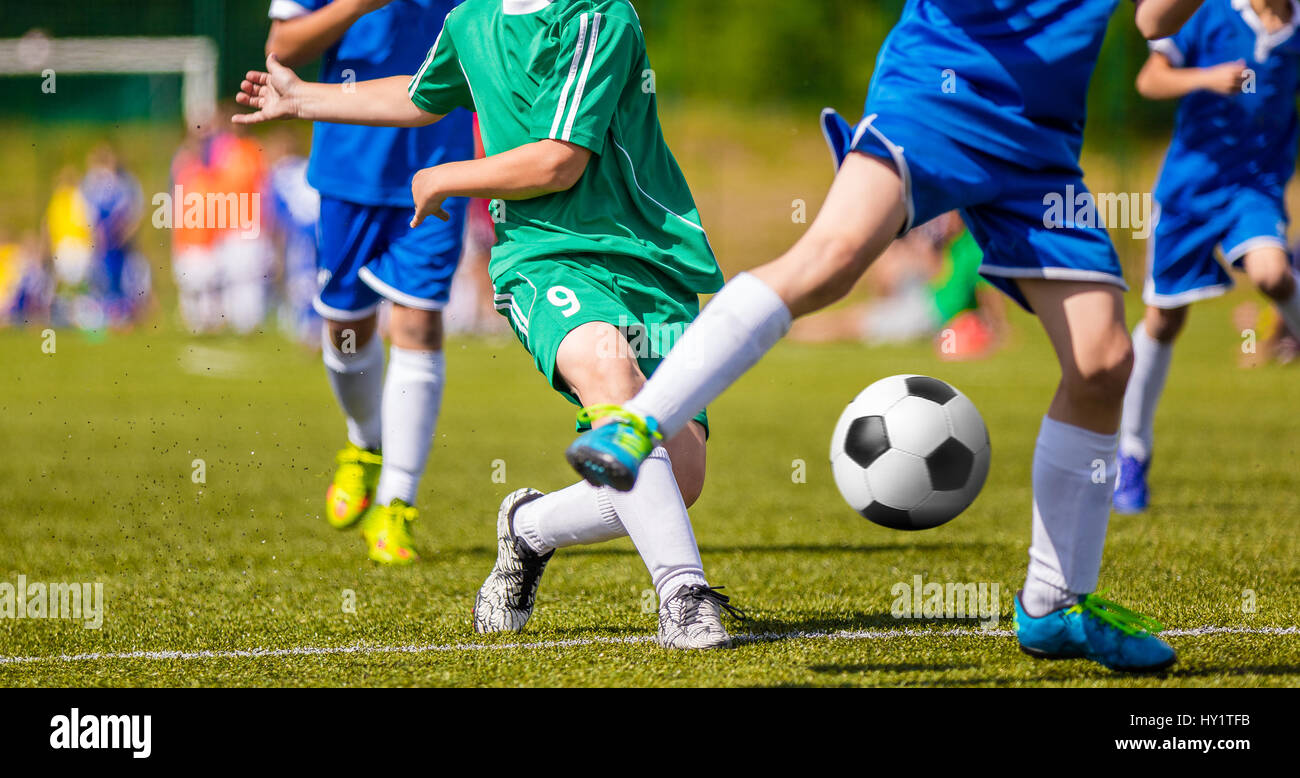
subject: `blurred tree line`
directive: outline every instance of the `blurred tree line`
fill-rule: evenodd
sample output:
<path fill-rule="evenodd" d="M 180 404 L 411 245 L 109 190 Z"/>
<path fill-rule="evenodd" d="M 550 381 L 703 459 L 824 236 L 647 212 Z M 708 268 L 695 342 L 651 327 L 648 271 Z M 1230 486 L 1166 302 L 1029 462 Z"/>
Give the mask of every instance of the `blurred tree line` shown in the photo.
<path fill-rule="evenodd" d="M 662 101 L 673 107 L 690 100 L 754 110 L 812 110 L 828 104 L 855 114 L 864 98 L 877 49 L 904 6 L 901 0 L 633 0 L 645 27 Z M 222 95 L 232 95 L 243 72 L 261 61 L 270 0 L 48 0 L 24 5 L 11 0 L 0 18 L 0 37 L 17 37 L 36 27 L 56 36 L 111 35 L 207 35 L 220 46 Z M 1128 136 L 1168 133 L 1170 107 L 1141 100 L 1133 89 L 1133 79 L 1146 54 L 1126 3 L 1114 17 L 1091 95 L 1090 134 Z M 173 99 L 179 92 L 178 79 L 164 76 L 106 80 L 84 93 L 99 115 L 116 107 L 132 116 L 131 102 L 148 103 L 147 97 Z M 16 95 L 16 83 L 28 80 L 0 77 L 0 116 L 49 118 L 50 103 L 37 103 L 26 88 Z"/>

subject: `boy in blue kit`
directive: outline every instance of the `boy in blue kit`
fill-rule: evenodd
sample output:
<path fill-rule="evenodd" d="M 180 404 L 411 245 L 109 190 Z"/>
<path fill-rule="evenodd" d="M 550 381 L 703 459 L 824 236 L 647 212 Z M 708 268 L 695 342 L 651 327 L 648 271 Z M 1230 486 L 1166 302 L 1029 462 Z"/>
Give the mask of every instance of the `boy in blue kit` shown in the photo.
<path fill-rule="evenodd" d="M 715 297 L 635 398 L 618 411 L 617 421 L 581 435 L 568 450 L 568 460 L 589 482 L 627 486 L 658 439 L 678 434 L 688 420 L 754 364 L 788 331 L 792 318 L 810 313 L 841 299 L 894 238 L 946 211 L 958 208 L 986 257 L 982 272 L 988 280 L 1038 315 L 1057 353 L 1063 376 L 1038 438 L 1033 467 L 1032 539 L 1028 575 L 1015 603 L 1020 647 L 1041 658 L 1086 658 L 1120 671 L 1157 671 L 1175 662 L 1175 651 L 1155 634 L 1160 625 L 1095 595 L 1109 515 L 1121 406 L 1133 355 L 1123 312 L 1124 283 L 1114 249 L 1104 231 L 1051 222 L 1046 204 L 1052 195 L 1086 191 L 1078 164 L 1089 84 L 1110 17 L 1120 0 L 911 0 L 881 49 L 862 121 L 853 127 L 829 113 L 824 125 L 841 167 L 822 211 L 804 237 L 784 257 L 734 279 Z M 1171 35 L 1195 12 L 1201 0 L 1139 0 L 1136 24 L 1148 39 Z M 1105 463 L 1105 482 L 1096 482 L 1097 460 Z"/>
<path fill-rule="evenodd" d="M 340 530 L 359 523 L 372 560 L 387 564 L 407 564 L 417 558 L 409 533 L 419 481 L 430 452 L 445 380 L 442 315 L 461 250 L 466 201 L 457 197 L 445 203 L 449 221 L 430 220 L 414 230 L 409 226 L 412 176 L 421 168 L 473 158 L 471 115 L 461 109 L 434 126 L 416 128 L 362 127 L 320 122 L 315 125 L 308 179 L 321 195 L 318 241 L 319 291 L 313 306 L 324 319 L 323 359 L 333 391 L 346 418 L 349 444 L 337 455 L 338 469 L 327 493 L 327 521 Z M 416 72 L 457 0 L 273 0 L 267 52 L 287 64 L 301 64 L 322 56 L 320 81 L 335 83 L 348 95 L 356 82 Z M 382 299 L 392 301 L 391 346 L 386 377 L 376 314 Z"/>
<path fill-rule="evenodd" d="M 1284 196 L 1286 185 L 1295 171 L 1300 125 L 1295 103 L 1300 84 L 1300 11 L 1291 0 L 1208 0 L 1177 35 L 1152 42 L 1152 52 L 1138 79 L 1138 90 L 1149 99 L 1180 99 L 1175 133 L 1156 187 L 1158 219 L 1149 247 L 1149 273 L 1145 288 L 1146 314 L 1134 331 L 1135 368 L 1125 398 L 1114 503 L 1117 513 L 1139 513 L 1149 506 L 1148 474 L 1152 452 L 1154 418 L 1172 360 L 1173 344 L 1185 324 L 1190 303 L 1224 294 L 1234 283 L 1214 254 L 1218 247 L 1225 261 L 1245 274 L 1274 303 L 1291 331 L 1300 331 L 1300 297 L 1286 241 L 1288 220 Z"/>

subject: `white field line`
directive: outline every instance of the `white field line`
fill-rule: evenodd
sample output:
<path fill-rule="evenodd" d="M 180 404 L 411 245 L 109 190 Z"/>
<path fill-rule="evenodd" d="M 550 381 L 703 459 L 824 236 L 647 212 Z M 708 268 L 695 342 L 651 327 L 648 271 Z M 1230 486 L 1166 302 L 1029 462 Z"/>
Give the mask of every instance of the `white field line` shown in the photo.
<path fill-rule="evenodd" d="M 241 650 L 141 651 L 114 653 L 92 653 L 38 656 L 0 656 L 0 665 L 147 660 L 170 660 L 179 661 L 349 655 L 454 653 L 458 652 L 557 649 L 590 646 L 632 645 L 652 643 L 653 637 L 646 635 L 635 636 L 491 644 L 481 643 L 384 646 L 363 645 L 339 647 L 300 647 L 276 649 L 257 648 Z M 756 643 L 795 640 L 827 640 L 870 641 L 903 638 L 993 637 L 1006 638 L 1015 636 L 1011 630 L 958 629 L 936 630 L 899 629 L 893 630 L 829 631 L 740 634 L 735 636 L 736 643 Z M 1241 628 L 1206 626 L 1193 628 L 1164 630 L 1162 636 L 1191 637 L 1228 634 L 1268 635 L 1300 635 L 1300 627 Z"/>

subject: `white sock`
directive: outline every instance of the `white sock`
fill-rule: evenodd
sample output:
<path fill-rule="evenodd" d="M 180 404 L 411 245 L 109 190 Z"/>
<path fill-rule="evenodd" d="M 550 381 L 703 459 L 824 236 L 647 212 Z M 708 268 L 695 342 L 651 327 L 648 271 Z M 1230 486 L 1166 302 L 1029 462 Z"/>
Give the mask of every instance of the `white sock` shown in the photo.
<path fill-rule="evenodd" d="M 378 505 L 389 505 L 395 498 L 414 505 L 420 479 L 427 463 L 438 419 L 445 380 L 445 357 L 442 351 L 415 351 L 394 347 L 390 349 L 388 373 L 383 389 L 383 463 L 375 499 Z"/>
<path fill-rule="evenodd" d="M 1158 403 L 1165 387 L 1173 353 L 1173 345 L 1159 342 L 1147 334 L 1144 323 L 1139 322 L 1133 333 L 1134 366 L 1124 399 L 1123 414 L 1120 433 L 1120 453 L 1145 462 L 1149 460 L 1152 452 L 1154 420 Z"/>
<path fill-rule="evenodd" d="M 536 553 L 545 554 L 558 548 L 599 543 L 628 535 L 610 499 L 611 489 L 594 487 L 583 480 L 576 484 L 527 503 L 516 510 L 514 518 L 514 530 Z"/>
<path fill-rule="evenodd" d="M 1044 417 L 1036 447 L 1033 468 L 1033 525 L 1029 567 L 1022 602 L 1030 616 L 1040 617 L 1060 608 L 1076 603 L 1078 595 L 1093 592 L 1097 584 L 1110 512 L 1118 435 L 1103 435 Z"/>
<path fill-rule="evenodd" d="M 322 357 L 333 392 L 346 418 L 348 437 L 353 444 L 365 449 L 378 450 L 382 444 L 381 406 L 384 366 L 383 349 L 379 337 L 374 336 L 363 346 L 353 353 L 344 353 L 337 349 L 330 338 L 327 326 L 322 331 Z"/>
<path fill-rule="evenodd" d="M 634 488 L 629 493 L 612 490 L 607 492 L 618 516 L 649 570 L 661 603 L 681 586 L 694 584 L 707 585 L 698 548 L 688 514 L 674 476 L 667 451 L 662 446 L 656 448 L 642 465 Z"/>
<path fill-rule="evenodd" d="M 742 273 L 724 287 L 689 328 L 634 399 L 625 405 L 628 410 L 644 417 L 654 417 L 666 439 L 679 432 L 703 409 L 761 359 L 790 328 L 792 316 L 781 298 L 768 286 L 751 274 Z"/>
<path fill-rule="evenodd" d="M 1300 275 L 1296 275 L 1297 290 L 1288 301 L 1276 303 L 1281 316 L 1293 335 L 1300 337 Z"/>

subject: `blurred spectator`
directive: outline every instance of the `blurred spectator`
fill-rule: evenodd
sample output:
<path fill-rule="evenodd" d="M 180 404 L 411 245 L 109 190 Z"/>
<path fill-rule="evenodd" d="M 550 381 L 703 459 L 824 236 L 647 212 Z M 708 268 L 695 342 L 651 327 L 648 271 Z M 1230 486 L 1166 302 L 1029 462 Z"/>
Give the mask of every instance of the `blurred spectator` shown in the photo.
<path fill-rule="evenodd" d="M 271 234 L 281 258 L 281 306 L 278 318 L 282 331 L 309 348 L 320 349 L 322 320 L 315 311 L 313 301 L 318 291 L 316 233 L 320 209 L 320 195 L 307 181 L 308 159 L 299 152 L 296 137 L 291 130 L 281 129 L 268 141 L 267 156 L 270 167 L 266 189 L 269 198 Z"/>
<path fill-rule="evenodd" d="M 100 306 L 103 318 L 112 326 L 123 326 L 134 321 L 138 313 L 144 310 L 150 298 L 151 277 L 148 262 L 134 249 L 132 240 L 139 225 L 143 209 L 143 199 L 138 181 L 121 166 L 112 148 L 105 144 L 96 148 L 89 157 L 87 171 L 80 188 L 93 228 L 92 260 L 90 282 L 92 299 Z"/>

